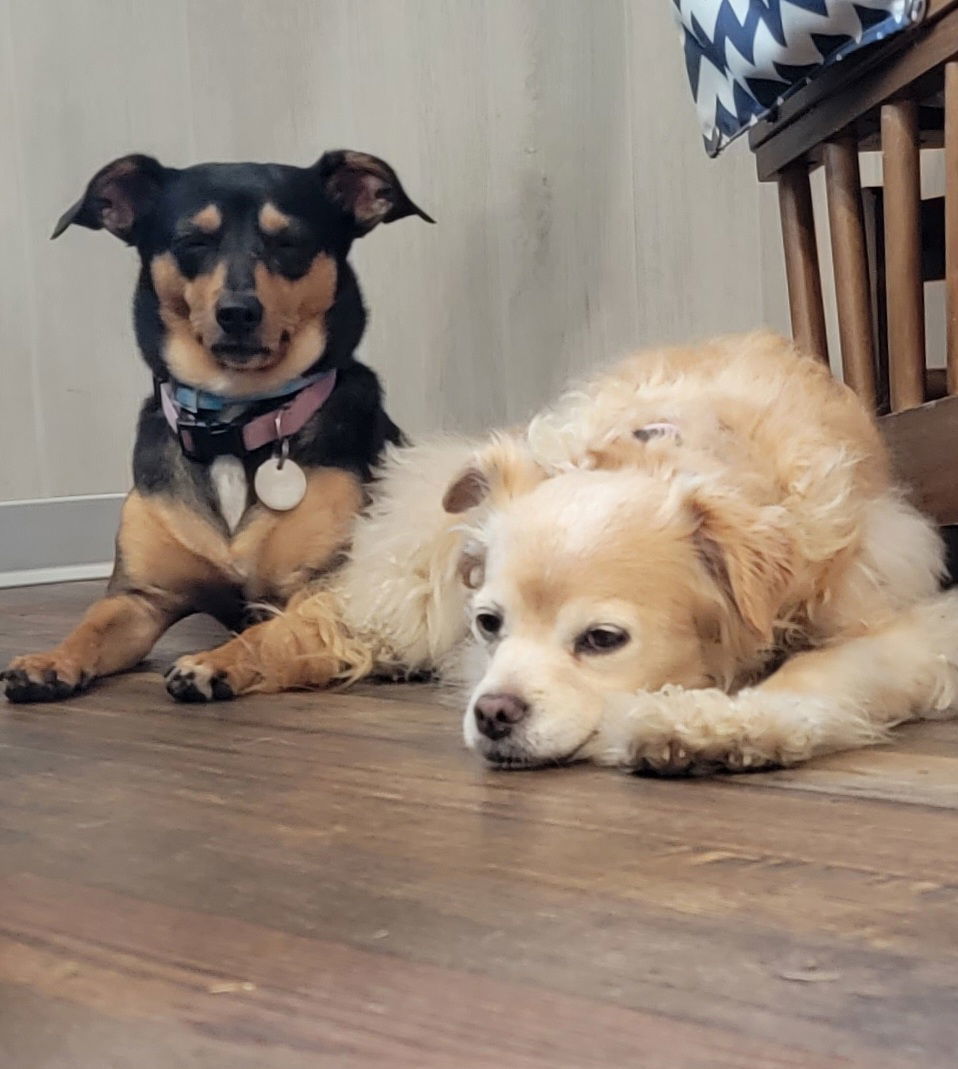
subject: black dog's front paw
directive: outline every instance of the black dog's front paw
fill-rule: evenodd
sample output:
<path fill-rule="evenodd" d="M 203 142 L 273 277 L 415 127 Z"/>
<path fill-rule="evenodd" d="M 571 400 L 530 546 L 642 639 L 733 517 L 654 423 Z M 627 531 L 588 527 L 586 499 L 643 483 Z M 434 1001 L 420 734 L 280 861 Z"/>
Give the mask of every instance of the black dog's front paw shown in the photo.
<path fill-rule="evenodd" d="M 214 672 L 190 658 L 182 658 L 168 670 L 165 676 L 166 690 L 175 700 L 186 703 L 200 703 L 210 701 L 221 701 L 233 699 L 235 694 L 229 682 L 225 671 Z"/>
<path fill-rule="evenodd" d="M 51 666 L 45 657 L 38 657 L 35 662 L 33 657 L 23 657 L 15 660 L 0 676 L 7 700 L 13 703 L 35 703 L 61 701 L 80 693 L 90 685 L 93 677 L 86 673 L 74 671 L 71 666 L 60 670 Z"/>

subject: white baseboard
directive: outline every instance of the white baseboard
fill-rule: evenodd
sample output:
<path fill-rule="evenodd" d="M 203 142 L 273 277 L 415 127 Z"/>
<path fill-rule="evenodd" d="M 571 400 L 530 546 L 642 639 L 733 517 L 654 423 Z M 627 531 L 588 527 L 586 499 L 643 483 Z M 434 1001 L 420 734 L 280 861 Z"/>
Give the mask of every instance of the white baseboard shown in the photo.
<path fill-rule="evenodd" d="M 107 578 L 112 574 L 113 562 L 103 562 L 94 564 L 72 565 L 4 572 L 0 572 L 0 588 L 40 585 L 72 581 Z"/>
<path fill-rule="evenodd" d="M 105 494 L 21 501 L 0 502 L 0 588 L 106 577 L 111 573 L 114 541 L 124 494 Z"/>

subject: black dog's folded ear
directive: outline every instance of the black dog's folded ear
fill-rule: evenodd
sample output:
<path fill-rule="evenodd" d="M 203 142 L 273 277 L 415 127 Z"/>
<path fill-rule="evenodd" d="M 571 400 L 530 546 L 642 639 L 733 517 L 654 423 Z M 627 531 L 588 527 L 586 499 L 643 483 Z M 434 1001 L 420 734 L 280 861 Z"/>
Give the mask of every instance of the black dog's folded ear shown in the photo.
<path fill-rule="evenodd" d="M 389 223 L 411 215 L 416 215 L 431 224 L 435 221 L 414 203 L 405 192 L 395 172 L 385 161 L 368 154 L 346 150 L 326 152 L 314 166 L 319 176 L 325 196 L 353 220 L 356 236 L 363 236 L 381 222 Z"/>
<path fill-rule="evenodd" d="M 50 238 L 56 238 L 71 225 L 75 224 L 95 230 L 104 228 L 128 244 L 132 243 L 135 226 L 151 211 L 168 172 L 156 159 L 145 155 L 135 154 L 119 158 L 104 167 L 91 179 L 83 196 L 63 214 L 56 225 Z"/>

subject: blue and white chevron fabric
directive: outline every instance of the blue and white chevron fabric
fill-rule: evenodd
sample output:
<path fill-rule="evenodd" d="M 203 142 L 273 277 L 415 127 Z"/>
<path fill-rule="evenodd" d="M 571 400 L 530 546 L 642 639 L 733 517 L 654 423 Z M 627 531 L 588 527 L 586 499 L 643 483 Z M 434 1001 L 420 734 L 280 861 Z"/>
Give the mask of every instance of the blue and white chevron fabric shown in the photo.
<path fill-rule="evenodd" d="M 728 143 L 815 76 L 818 71 L 861 48 L 892 35 L 921 20 L 926 0 L 672 0 L 675 14 L 681 25 L 687 71 L 709 155 L 717 155 Z"/>

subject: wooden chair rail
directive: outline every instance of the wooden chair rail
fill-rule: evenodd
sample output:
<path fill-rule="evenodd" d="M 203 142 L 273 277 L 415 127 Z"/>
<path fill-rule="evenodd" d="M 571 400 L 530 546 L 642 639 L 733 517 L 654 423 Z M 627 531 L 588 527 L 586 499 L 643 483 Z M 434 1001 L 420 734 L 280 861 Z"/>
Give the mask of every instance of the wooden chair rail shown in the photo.
<path fill-rule="evenodd" d="M 914 486 L 918 502 L 943 524 L 958 524 L 958 476 L 950 459 L 958 454 L 958 0 L 931 2 L 926 24 L 827 72 L 782 106 L 776 121 L 759 123 L 750 136 L 761 180 L 777 180 L 793 336 L 801 346 L 828 360 L 828 345 L 810 171 L 823 164 L 843 379 L 879 414 L 901 476 Z M 946 282 L 945 351 L 927 359 L 925 332 L 925 282 L 941 279 Z M 931 146 L 945 153 L 945 196 L 921 200 L 921 152 Z M 860 152 L 878 148 L 882 155 L 882 188 L 861 188 Z"/>

